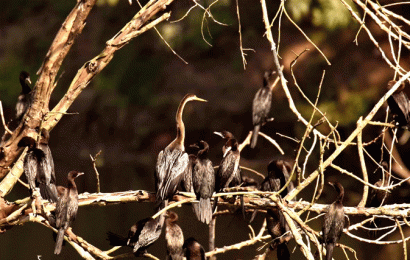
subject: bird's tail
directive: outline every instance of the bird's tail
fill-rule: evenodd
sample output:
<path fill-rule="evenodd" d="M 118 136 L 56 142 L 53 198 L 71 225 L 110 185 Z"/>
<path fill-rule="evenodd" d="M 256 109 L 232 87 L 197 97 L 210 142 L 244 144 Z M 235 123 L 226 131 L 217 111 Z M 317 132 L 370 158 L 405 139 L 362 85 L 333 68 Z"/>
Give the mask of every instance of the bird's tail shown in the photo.
<path fill-rule="evenodd" d="M 255 147 L 257 143 L 258 135 L 260 128 L 260 124 L 258 124 L 254 126 L 254 128 L 251 139 L 251 148 L 255 148 Z"/>
<path fill-rule="evenodd" d="M 62 247 L 62 246 L 64 239 L 64 229 L 62 228 L 60 228 L 57 235 L 55 247 L 54 254 L 60 254 Z"/>
<path fill-rule="evenodd" d="M 335 244 L 333 243 L 328 243 L 326 246 L 326 260 L 332 260 L 333 251 Z"/>
<path fill-rule="evenodd" d="M 50 184 L 40 183 L 39 185 L 40 193 L 43 199 L 46 199 L 51 202 L 57 202 L 58 198 L 58 195 L 57 190 L 55 184 L 51 183 Z"/>
<path fill-rule="evenodd" d="M 107 239 L 110 243 L 110 245 L 115 246 L 126 246 L 127 244 L 127 238 L 116 234 L 111 232 L 107 232 L 108 239 L 107 237 Z"/>
<path fill-rule="evenodd" d="M 289 251 L 286 243 L 282 243 L 277 246 L 277 258 L 281 260 L 289 260 L 290 258 L 290 253 Z"/>
<path fill-rule="evenodd" d="M 208 224 L 211 222 L 212 218 L 212 212 L 213 212 L 211 203 L 210 198 L 204 199 L 205 198 L 200 198 L 199 202 L 198 206 L 199 205 L 198 209 L 199 211 L 199 220 L 204 223 Z"/>

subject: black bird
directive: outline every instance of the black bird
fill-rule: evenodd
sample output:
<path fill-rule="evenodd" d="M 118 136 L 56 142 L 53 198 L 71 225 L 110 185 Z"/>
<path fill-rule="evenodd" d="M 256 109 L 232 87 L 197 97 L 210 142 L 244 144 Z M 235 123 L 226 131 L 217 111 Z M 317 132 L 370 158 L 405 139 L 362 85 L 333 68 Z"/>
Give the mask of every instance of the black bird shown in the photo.
<path fill-rule="evenodd" d="M 268 209 L 266 214 L 267 228 L 268 232 L 273 240 L 271 246 L 271 250 L 277 249 L 277 259 L 285 260 L 290 259 L 290 253 L 287 246 L 287 238 L 289 238 L 293 235 L 288 231 L 290 230 L 288 224 L 287 224 L 282 212 L 279 209 L 275 208 L 273 209 Z M 285 233 L 289 234 L 284 236 Z"/>
<path fill-rule="evenodd" d="M 30 76 L 28 72 L 24 71 L 23 70 L 20 74 L 19 79 L 22 89 L 22 90 L 18 98 L 16 105 L 16 114 L 15 118 L 19 121 L 20 121 L 30 105 L 31 101 L 31 94 L 30 96 L 31 89 L 29 85 L 31 82 Z"/>
<path fill-rule="evenodd" d="M 405 86 L 404 81 L 401 86 L 387 99 L 387 102 L 392 113 L 395 118 L 395 119 L 399 126 L 407 126 L 408 128 L 410 121 L 410 108 L 409 99 L 408 97 L 403 90 Z M 391 80 L 388 84 L 388 89 L 391 89 L 396 82 L 397 81 Z"/>
<path fill-rule="evenodd" d="M 220 192 L 225 188 L 239 185 L 241 182 L 241 175 L 239 166 L 240 156 L 240 152 L 238 148 L 238 143 L 234 137 L 233 134 L 227 131 L 220 132 L 213 132 L 222 137 L 226 142 L 222 149 L 223 153 L 223 158 L 219 166 L 215 179 L 215 191 Z M 218 198 L 216 198 L 214 203 L 213 210 L 214 211 L 217 204 Z"/>
<path fill-rule="evenodd" d="M 373 189 L 372 190 L 368 199 L 367 204 L 368 207 L 379 207 L 390 202 L 391 193 L 385 190 L 381 190 Z M 378 180 L 374 185 L 378 187 L 388 187 L 389 185 L 390 174 L 388 171 L 387 163 L 383 162 L 382 164 L 384 169 L 382 172 L 382 179 Z M 382 222 L 381 223 L 381 219 L 377 218 L 373 221 L 375 225 L 371 224 L 370 223 L 370 227 L 374 229 L 380 226 Z M 369 231 L 370 236 L 374 238 L 377 234 L 377 230 L 373 230 Z"/>
<path fill-rule="evenodd" d="M 185 242 L 183 246 L 184 251 L 186 259 L 189 260 L 205 260 L 205 251 L 201 244 L 195 239 L 193 237 L 189 237 Z"/>
<path fill-rule="evenodd" d="M 280 190 L 286 183 L 290 177 L 291 166 L 288 162 L 281 159 L 278 160 L 274 159 L 269 163 L 267 168 L 268 174 L 259 186 L 258 190 L 262 191 L 271 192 L 276 192 Z M 279 194 L 284 198 L 294 187 L 293 182 L 290 182 L 286 189 Z M 250 223 L 253 221 L 258 211 L 256 208 L 253 213 L 249 222 Z"/>
<path fill-rule="evenodd" d="M 291 165 L 286 161 L 280 159 L 278 160 L 272 160 L 269 164 L 267 168 L 268 170 L 268 174 L 261 184 L 259 190 L 264 191 L 268 191 L 275 192 L 280 190 L 280 188 L 284 186 L 290 177 L 290 172 L 292 169 Z M 290 191 L 294 189 L 293 182 L 290 182 L 286 189 L 281 193 L 282 197 L 286 196 Z"/>
<path fill-rule="evenodd" d="M 368 206 L 371 207 L 379 207 L 386 203 L 388 203 L 390 197 L 390 193 L 386 190 L 382 190 L 372 189 L 371 193 L 369 197 L 369 201 Z M 382 172 L 382 179 L 378 180 L 374 185 L 378 187 L 388 187 L 391 175 L 388 170 L 387 163 L 383 162 L 382 164 L 384 169 Z"/>
<path fill-rule="evenodd" d="M 251 148 L 254 148 L 256 145 L 259 131 L 261 126 L 265 124 L 268 120 L 268 115 L 271 108 L 272 98 L 272 89 L 269 83 L 270 77 L 275 73 L 272 71 L 266 71 L 264 74 L 263 83 L 263 87 L 258 90 L 253 100 L 252 111 L 252 116 L 254 128 L 252 135 L 251 142 Z"/>
<path fill-rule="evenodd" d="M 65 231 L 69 228 L 75 219 L 77 214 L 78 208 L 78 194 L 77 187 L 74 180 L 84 172 L 70 171 L 67 178 L 67 188 L 57 201 L 55 213 L 56 219 L 56 227 L 58 231 L 55 247 L 54 254 L 60 254 L 62 247 L 64 236 Z"/>
<path fill-rule="evenodd" d="M 135 256 L 141 256 L 145 254 L 148 247 L 150 246 L 160 237 L 165 218 L 165 214 L 161 214 L 158 218 L 154 219 L 150 217 L 143 219 L 139 221 L 131 227 L 128 233 L 128 237 L 124 237 L 110 232 L 107 233 L 110 245 L 117 246 L 128 246 L 133 248 L 133 252 Z"/>
<path fill-rule="evenodd" d="M 178 221 L 178 216 L 175 212 L 171 211 L 168 211 L 165 222 L 166 225 L 165 236 L 167 247 L 167 260 L 182 260 L 183 258 L 183 250 L 184 238 L 182 230 L 176 222 Z"/>
<path fill-rule="evenodd" d="M 183 179 L 182 177 L 181 184 L 182 190 L 186 191 L 184 192 L 189 192 L 194 193 L 193 181 L 192 179 L 193 163 L 196 159 L 196 155 L 192 154 L 189 154 L 188 157 L 189 158 L 188 165 L 183 174 Z M 194 212 L 199 219 L 198 212 L 199 212 L 198 207 L 199 207 L 198 204 L 194 203 L 192 203 L 192 207 Z"/>
<path fill-rule="evenodd" d="M 58 198 L 57 190 L 55 185 L 56 181 L 53 158 L 50 149 L 48 145 L 49 136 L 49 132 L 42 128 L 40 139 L 38 145 L 36 142 L 32 141 L 24 161 L 24 170 L 32 193 L 36 187 L 39 187 L 42 198 L 50 201 L 51 202 L 57 202 Z"/>
<path fill-rule="evenodd" d="M 163 201 L 172 198 L 179 184 L 188 165 L 189 160 L 188 155 L 185 151 L 184 143 L 185 135 L 185 127 L 182 118 L 183 110 L 187 102 L 195 100 L 204 102 L 208 102 L 206 100 L 199 98 L 195 95 L 191 94 L 187 94 L 180 103 L 176 114 L 177 132 L 177 136 L 166 148 L 159 153 L 157 161 L 155 178 L 156 182 L 156 202 L 157 206 Z"/>
<path fill-rule="evenodd" d="M 201 140 L 195 145 L 200 149 L 197 154 L 197 157 L 193 164 L 193 171 L 192 173 L 193 185 L 195 193 L 199 202 L 197 216 L 201 222 L 209 224 L 212 219 L 212 211 L 211 198 L 215 189 L 215 172 L 212 163 L 208 158 L 209 146 L 206 142 Z"/>
<path fill-rule="evenodd" d="M 323 242 L 326 248 L 326 260 L 331 260 L 333 252 L 335 245 L 340 238 L 342 234 L 345 223 L 343 203 L 342 203 L 344 196 L 344 189 L 342 185 L 338 182 L 329 182 L 329 184 L 333 186 L 338 193 L 336 200 L 330 205 L 328 211 L 324 217 L 324 221 L 322 229 L 323 238 Z"/>

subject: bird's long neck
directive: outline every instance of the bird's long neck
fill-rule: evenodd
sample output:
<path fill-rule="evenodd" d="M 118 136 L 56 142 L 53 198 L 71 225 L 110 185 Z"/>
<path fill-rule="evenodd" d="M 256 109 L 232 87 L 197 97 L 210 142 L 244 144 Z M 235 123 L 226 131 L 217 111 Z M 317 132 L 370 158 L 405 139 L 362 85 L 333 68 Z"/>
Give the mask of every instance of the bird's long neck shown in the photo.
<path fill-rule="evenodd" d="M 68 182 L 67 185 L 68 189 L 75 190 L 77 190 L 77 187 L 75 183 L 74 178 L 68 178 Z"/>
<path fill-rule="evenodd" d="M 339 183 L 337 183 L 337 186 L 336 186 L 338 190 L 339 193 L 337 198 L 336 201 L 338 203 L 342 204 L 342 203 L 344 196 L 344 190 L 343 186 Z"/>
<path fill-rule="evenodd" d="M 203 149 L 198 151 L 198 158 L 203 159 L 207 158 L 207 157 L 209 150 L 209 146 L 206 144 L 204 144 L 204 148 Z"/>
<path fill-rule="evenodd" d="M 29 85 L 27 84 L 25 79 L 20 79 L 20 83 L 22 87 L 22 92 L 25 94 L 29 94 L 27 93 L 31 92 L 31 89 Z"/>
<path fill-rule="evenodd" d="M 183 111 L 186 104 L 189 100 L 186 98 L 184 99 L 183 99 L 178 108 L 176 116 L 177 130 L 177 136 L 173 143 L 174 143 L 175 146 L 177 146 L 183 150 L 184 150 L 185 129 L 185 127 L 182 118 Z"/>

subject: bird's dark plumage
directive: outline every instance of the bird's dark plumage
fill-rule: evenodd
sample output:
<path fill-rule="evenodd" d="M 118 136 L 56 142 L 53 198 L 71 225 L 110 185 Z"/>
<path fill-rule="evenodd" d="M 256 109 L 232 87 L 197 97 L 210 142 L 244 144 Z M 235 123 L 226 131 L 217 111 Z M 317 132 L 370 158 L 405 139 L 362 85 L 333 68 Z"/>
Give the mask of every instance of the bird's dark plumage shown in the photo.
<path fill-rule="evenodd" d="M 280 159 L 281 160 L 273 160 L 269 163 L 268 168 L 268 175 L 261 184 L 260 189 L 262 191 L 279 191 L 281 187 L 285 185 L 288 180 L 290 176 L 291 166 L 288 162 Z M 295 187 L 291 181 L 288 186 L 281 194 L 282 197 L 286 196 L 291 190 Z"/>
<path fill-rule="evenodd" d="M 270 71 L 266 71 L 264 75 L 264 80 L 263 87 L 258 90 L 253 100 L 252 111 L 252 121 L 254 126 L 254 130 L 252 134 L 251 143 L 251 148 L 254 148 L 256 145 L 259 131 L 261 126 L 266 123 L 271 107 L 272 99 L 272 90 L 269 84 L 269 80 L 272 74 Z"/>
<path fill-rule="evenodd" d="M 140 256 L 145 253 L 147 248 L 153 244 L 161 235 L 162 229 L 164 222 L 164 214 L 155 219 L 151 218 L 146 218 L 139 221 L 131 227 L 128 233 L 128 236 L 126 237 L 109 232 L 107 233 L 110 244 L 114 246 L 128 246 L 133 248 L 133 252 L 135 256 Z"/>
<path fill-rule="evenodd" d="M 276 247 L 277 253 L 277 258 L 283 260 L 290 259 L 290 254 L 287 246 L 287 242 L 285 238 L 284 234 L 290 230 L 288 224 L 287 224 L 282 212 L 279 209 L 276 208 L 272 209 L 268 209 L 266 216 L 267 226 L 268 233 L 270 234 L 273 241 L 271 248 L 275 249 Z M 292 236 L 289 232 L 287 236 Z"/>
<path fill-rule="evenodd" d="M 167 247 L 167 260 L 182 260 L 183 258 L 183 250 L 184 238 L 182 230 L 178 225 L 176 222 L 178 221 L 178 216 L 175 212 L 169 211 L 166 217 L 165 223 L 166 225 L 165 236 Z"/>
<path fill-rule="evenodd" d="M 257 190 L 271 192 L 276 192 L 280 190 L 286 183 L 290 177 L 291 165 L 286 161 L 280 159 L 278 160 L 273 160 L 269 163 L 267 168 L 268 174 L 259 186 Z M 294 189 L 293 182 L 290 182 L 286 189 L 280 193 L 282 197 L 286 196 L 290 191 Z M 258 211 L 256 208 L 253 213 L 249 222 L 253 221 Z"/>
<path fill-rule="evenodd" d="M 220 191 L 225 188 L 229 187 L 232 182 L 232 185 L 236 185 L 240 184 L 241 180 L 240 170 L 239 166 L 240 158 L 240 152 L 238 148 L 238 143 L 234 137 L 231 133 L 227 131 L 223 131 L 222 133 L 214 132 L 223 137 L 226 141 L 226 142 L 222 149 L 223 151 L 223 159 L 222 159 L 217 172 L 215 182 L 215 190 Z"/>
<path fill-rule="evenodd" d="M 196 240 L 192 237 L 189 237 L 185 242 L 183 246 L 184 251 L 186 259 L 189 260 L 205 260 L 205 251 L 201 244 Z"/>
<path fill-rule="evenodd" d="M 391 95 L 387 100 L 387 102 L 391 111 L 395 118 L 395 119 L 399 126 L 408 126 L 410 122 L 410 102 L 408 97 L 403 90 L 405 85 L 402 82 L 402 86 L 397 89 L 396 92 Z M 393 80 L 388 82 L 388 89 L 390 89 L 397 82 Z"/>
<path fill-rule="evenodd" d="M 33 191 L 35 187 L 39 187 L 42 198 L 50 201 L 51 202 L 57 202 L 58 198 L 58 195 L 55 183 L 56 183 L 54 168 L 54 163 L 51 151 L 48 145 L 49 135 L 48 131 L 42 128 L 39 144 L 35 143 L 31 144 L 24 161 L 24 169 L 30 188 Z"/>
<path fill-rule="evenodd" d="M 28 72 L 22 71 L 20 74 L 19 79 L 22 89 L 22 90 L 18 98 L 16 105 L 16 114 L 15 118 L 19 121 L 20 121 L 30 105 L 31 101 L 31 89 L 29 85 L 29 83 L 31 84 L 30 76 Z"/>
<path fill-rule="evenodd" d="M 77 187 L 74 180 L 77 177 L 83 174 L 82 172 L 72 171 L 68 173 L 67 182 L 67 188 L 57 201 L 55 213 L 56 219 L 56 227 L 58 231 L 55 247 L 54 254 L 60 254 L 62 247 L 64 236 L 65 231 L 69 228 L 75 219 L 77 214 L 78 208 L 78 194 Z"/>
<path fill-rule="evenodd" d="M 332 258 L 333 250 L 336 244 L 340 238 L 342 234 L 345 223 L 344 214 L 343 200 L 344 194 L 344 189 L 342 185 L 337 182 L 333 183 L 329 182 L 329 184 L 335 188 L 338 193 L 336 200 L 330 205 L 328 211 L 324 217 L 324 221 L 322 230 L 323 236 L 323 242 L 326 248 L 326 260 L 331 260 Z"/>
<path fill-rule="evenodd" d="M 199 149 L 196 159 L 193 163 L 192 177 L 194 190 L 196 195 L 199 202 L 197 210 L 197 216 L 201 222 L 209 224 L 212 219 L 212 210 L 211 199 L 212 195 L 215 190 L 215 172 L 212 163 L 208 158 L 209 146 L 205 141 L 201 141 L 196 145 Z"/>
<path fill-rule="evenodd" d="M 223 157 L 219 166 L 217 173 L 215 177 L 215 191 L 220 192 L 225 188 L 240 185 L 241 181 L 241 174 L 239 166 L 240 158 L 240 152 L 238 148 L 238 143 L 234 137 L 233 134 L 227 131 L 220 132 L 213 132 L 226 140 L 225 144 L 222 148 L 223 153 Z M 216 209 L 218 198 L 216 198 L 214 202 L 213 211 Z"/>
<path fill-rule="evenodd" d="M 195 100 L 206 102 L 206 100 L 201 99 L 192 94 L 187 94 L 181 102 L 176 113 L 177 133 L 177 137 L 163 150 L 159 153 L 156 166 L 156 172 L 155 176 L 156 182 L 156 205 L 161 204 L 161 202 L 170 198 L 174 195 L 179 184 L 188 165 L 189 160 L 188 155 L 185 151 L 184 143 L 185 135 L 185 127 L 182 118 L 183 110 L 187 102 Z"/>

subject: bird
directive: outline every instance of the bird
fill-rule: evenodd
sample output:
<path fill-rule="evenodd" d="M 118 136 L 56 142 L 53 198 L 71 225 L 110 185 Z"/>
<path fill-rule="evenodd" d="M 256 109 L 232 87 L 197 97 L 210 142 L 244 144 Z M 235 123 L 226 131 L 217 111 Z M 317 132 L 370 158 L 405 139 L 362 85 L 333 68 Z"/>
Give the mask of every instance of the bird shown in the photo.
<path fill-rule="evenodd" d="M 201 140 L 195 145 L 200 149 L 197 154 L 195 161 L 193 163 L 192 178 L 194 190 L 195 193 L 199 202 L 197 210 L 197 216 L 201 222 L 209 224 L 212 219 L 212 211 L 211 198 L 215 190 L 215 172 L 212 163 L 208 158 L 209 146 L 207 142 Z"/>
<path fill-rule="evenodd" d="M 185 256 L 187 260 L 205 260 L 205 251 L 201 244 L 194 238 L 193 237 L 189 237 L 184 243 L 183 247 Z"/>
<path fill-rule="evenodd" d="M 176 114 L 177 136 L 165 149 L 160 152 L 157 159 L 155 176 L 156 184 L 156 205 L 158 206 L 161 202 L 170 198 L 174 195 L 179 184 L 188 165 L 189 160 L 188 155 L 185 151 L 184 143 L 185 135 L 185 127 L 182 118 L 184 108 L 187 102 L 197 100 L 195 101 L 207 102 L 206 100 L 199 98 L 193 94 L 187 94 L 180 103 Z"/>
<path fill-rule="evenodd" d="M 379 207 L 383 205 L 385 203 L 387 203 L 390 197 L 390 193 L 388 191 L 384 190 L 372 189 L 371 193 L 369 197 L 368 206 L 371 207 Z M 389 171 L 388 172 L 388 167 L 386 162 L 382 163 L 384 175 L 383 174 L 382 179 L 378 180 L 374 185 L 378 187 L 388 187 L 391 175 Z"/>
<path fill-rule="evenodd" d="M 50 201 L 51 202 L 57 202 L 58 198 L 58 194 L 57 189 L 55 184 L 56 180 L 54 168 L 54 163 L 51 151 L 48 145 L 49 133 L 46 129 L 42 128 L 40 132 L 40 138 L 38 143 L 31 138 L 28 151 L 24 160 L 23 168 L 31 191 L 32 193 L 37 186 L 40 190 L 41 197 Z"/>
<path fill-rule="evenodd" d="M 272 209 L 268 209 L 265 218 L 266 218 L 267 228 L 268 233 L 270 234 L 273 241 L 270 247 L 272 250 L 277 249 L 277 259 L 285 260 L 290 259 L 290 253 L 287 246 L 287 238 L 293 237 L 289 231 L 290 229 L 284 217 L 282 212 L 277 207 Z M 287 233 L 287 235 L 284 234 Z"/>
<path fill-rule="evenodd" d="M 226 188 L 230 186 L 238 186 L 241 182 L 241 175 L 239 166 L 240 158 L 240 152 L 238 148 L 238 143 L 234 137 L 233 134 L 227 131 L 220 132 L 213 132 L 222 137 L 226 142 L 222 149 L 223 153 L 223 157 L 221 161 L 217 172 L 215 178 L 215 191 L 219 192 Z M 213 210 L 214 211 L 217 204 L 218 198 L 216 198 L 214 203 Z"/>
<path fill-rule="evenodd" d="M 159 217 L 154 219 L 151 217 L 140 220 L 130 228 L 127 238 L 112 232 L 107 232 L 108 238 L 110 245 L 117 246 L 127 246 L 133 248 L 133 254 L 136 256 L 141 256 L 145 254 L 148 247 L 150 246 L 160 237 L 165 218 L 165 213 L 159 216 Z"/>
<path fill-rule="evenodd" d="M 379 207 L 390 202 L 391 194 L 389 191 L 385 190 L 372 189 L 372 190 L 369 197 L 368 196 L 367 206 L 370 207 Z M 382 173 L 383 175 L 382 179 L 378 180 L 374 185 L 378 187 L 387 187 L 389 186 L 389 182 L 391 175 L 388 170 L 388 166 L 386 162 L 382 162 L 383 169 Z M 377 233 L 377 229 L 381 224 L 382 222 L 380 218 L 376 218 L 370 225 L 371 231 L 370 229 L 369 233 L 372 238 L 376 237 Z"/>
<path fill-rule="evenodd" d="M 257 189 L 261 191 L 272 192 L 276 192 L 280 190 L 286 183 L 290 177 L 289 172 L 291 169 L 291 165 L 287 161 L 280 159 L 274 159 L 269 163 L 267 168 L 268 174 L 262 182 Z M 282 198 L 286 196 L 290 191 L 294 189 L 293 182 L 290 182 L 286 189 L 280 193 Z M 255 218 L 258 211 L 259 210 L 255 209 L 249 221 L 250 224 Z"/>
<path fill-rule="evenodd" d="M 265 124 L 266 122 L 272 120 L 267 118 L 270 111 L 272 102 L 272 89 L 269 83 L 271 77 L 274 73 L 274 71 L 265 71 L 263 79 L 263 86 L 257 91 L 253 100 L 252 109 L 252 120 L 254 128 L 251 139 L 251 148 L 255 148 L 257 141 L 259 131 L 261 126 Z"/>
<path fill-rule="evenodd" d="M 335 245 L 341 237 L 345 223 L 344 214 L 343 200 L 344 196 L 344 189 L 342 185 L 338 182 L 329 182 L 329 184 L 333 186 L 338 193 L 336 200 L 330 205 L 327 212 L 324 217 L 324 221 L 322 229 L 323 241 L 325 245 L 326 251 L 326 260 L 331 260 L 333 252 Z"/>
<path fill-rule="evenodd" d="M 83 172 L 69 171 L 67 179 L 67 188 L 57 201 L 56 206 L 55 214 L 56 220 L 56 229 L 58 229 L 58 232 L 55 247 L 54 254 L 60 254 L 62 247 L 63 240 L 65 231 L 71 226 L 76 217 L 78 209 L 78 194 L 77 187 L 75 183 L 75 178 L 84 174 Z"/>
<path fill-rule="evenodd" d="M 18 98 L 16 105 L 16 113 L 15 118 L 19 121 L 20 121 L 30 105 L 31 101 L 31 93 L 30 95 L 31 89 L 29 85 L 30 83 L 31 85 L 31 81 L 29 73 L 25 71 L 21 71 L 19 78 L 20 83 L 22 88 L 22 90 Z"/>
<path fill-rule="evenodd" d="M 194 189 L 193 184 L 192 177 L 193 163 L 196 159 L 196 155 L 192 154 L 189 154 L 188 156 L 189 162 L 188 160 L 188 165 L 184 172 L 183 171 L 183 176 L 181 182 L 181 187 L 183 191 L 187 192 L 194 193 Z M 192 208 L 197 217 L 198 218 L 199 218 L 198 214 L 199 212 L 198 207 L 199 207 L 197 203 L 192 203 Z"/>
<path fill-rule="evenodd" d="M 166 216 L 165 223 L 166 228 L 165 231 L 165 236 L 167 248 L 167 260 L 182 260 L 183 258 L 183 250 L 184 238 L 182 230 L 176 222 L 178 221 L 178 216 L 175 212 L 171 211 L 168 211 Z"/>
<path fill-rule="evenodd" d="M 274 159 L 269 163 L 267 168 L 268 174 L 262 182 L 258 190 L 264 191 L 268 191 L 275 192 L 280 190 L 280 188 L 284 186 L 290 177 L 289 173 L 292 169 L 290 164 L 286 161 L 281 159 Z M 280 193 L 283 198 L 294 188 L 293 182 L 290 182 L 286 189 Z"/>
<path fill-rule="evenodd" d="M 392 113 L 399 127 L 408 127 L 410 122 L 410 108 L 409 99 L 405 92 L 403 91 L 405 86 L 404 81 L 401 86 L 387 99 L 387 102 Z M 391 89 L 396 82 L 396 81 L 392 80 L 388 82 L 388 89 Z"/>

